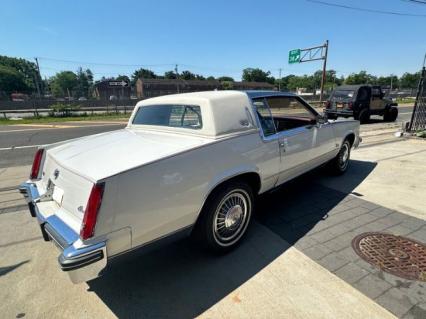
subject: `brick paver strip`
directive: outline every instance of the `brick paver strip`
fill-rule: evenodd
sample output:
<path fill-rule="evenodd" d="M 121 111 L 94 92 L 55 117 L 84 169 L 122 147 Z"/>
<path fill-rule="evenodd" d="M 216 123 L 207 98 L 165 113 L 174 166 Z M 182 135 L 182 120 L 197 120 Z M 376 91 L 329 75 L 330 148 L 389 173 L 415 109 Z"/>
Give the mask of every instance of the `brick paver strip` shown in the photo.
<path fill-rule="evenodd" d="M 418 219 L 364 200 L 358 197 L 340 192 L 318 184 L 310 184 L 306 180 L 296 181 L 269 195 L 264 196 L 261 203 L 258 207 L 258 218 L 261 222 L 288 242 L 330 271 L 362 292 L 399 317 L 414 318 L 424 318 L 426 301 L 426 284 L 399 278 L 383 272 L 362 260 L 356 255 L 351 246 L 351 242 L 354 237 L 365 232 L 381 231 L 397 235 L 403 235 L 421 242 L 426 242 L 426 222 Z"/>

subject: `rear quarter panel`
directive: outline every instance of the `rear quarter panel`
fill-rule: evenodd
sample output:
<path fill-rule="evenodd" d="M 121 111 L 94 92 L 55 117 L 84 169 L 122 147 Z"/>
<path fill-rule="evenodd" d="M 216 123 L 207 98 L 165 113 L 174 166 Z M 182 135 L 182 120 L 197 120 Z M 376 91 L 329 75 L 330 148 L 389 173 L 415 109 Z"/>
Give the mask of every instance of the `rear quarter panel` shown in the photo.
<path fill-rule="evenodd" d="M 355 134 L 355 145 L 359 139 L 359 131 L 360 125 L 359 121 L 355 120 L 340 120 L 342 121 L 337 121 L 333 122 L 333 127 L 336 140 L 336 143 L 338 143 L 340 149 L 340 147 L 343 142 L 345 138 L 351 134 Z"/>
<path fill-rule="evenodd" d="M 223 181 L 233 176 L 246 172 L 256 172 L 260 174 L 262 185 L 262 190 L 273 187 L 277 177 L 279 161 L 275 154 L 267 151 L 267 147 L 261 140 L 258 132 L 218 141 L 212 143 L 117 175 L 117 192 L 115 208 L 114 228 L 118 229 L 131 226 L 132 248 L 141 245 L 194 224 L 199 214 L 205 199 L 213 188 Z"/>

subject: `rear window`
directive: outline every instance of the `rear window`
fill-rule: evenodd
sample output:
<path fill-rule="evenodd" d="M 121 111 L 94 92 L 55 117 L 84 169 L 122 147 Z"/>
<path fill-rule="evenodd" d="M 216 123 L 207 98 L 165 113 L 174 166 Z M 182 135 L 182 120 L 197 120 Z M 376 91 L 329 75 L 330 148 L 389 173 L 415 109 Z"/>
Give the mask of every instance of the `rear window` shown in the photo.
<path fill-rule="evenodd" d="M 159 126 L 176 127 L 194 129 L 202 129 L 202 120 L 200 107 L 195 105 L 176 105 L 155 105 L 143 106 L 139 108 L 133 120 L 132 124 L 150 125 Z"/>
<path fill-rule="evenodd" d="M 345 99 L 353 98 L 355 91 L 353 90 L 338 90 L 333 92 L 333 96 L 331 97 Z"/>

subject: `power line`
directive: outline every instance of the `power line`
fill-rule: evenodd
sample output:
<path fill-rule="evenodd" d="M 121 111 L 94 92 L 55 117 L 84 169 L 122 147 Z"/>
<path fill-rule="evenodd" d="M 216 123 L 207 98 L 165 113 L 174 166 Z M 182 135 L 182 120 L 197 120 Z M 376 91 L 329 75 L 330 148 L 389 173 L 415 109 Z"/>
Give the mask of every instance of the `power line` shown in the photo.
<path fill-rule="evenodd" d="M 353 10 L 366 12 L 383 14 L 401 16 L 421 17 L 426 18 L 426 14 L 417 14 L 405 13 L 390 11 L 385 11 L 372 9 L 356 7 L 340 4 L 323 1 L 315 0 L 305 0 L 305 1 L 322 5 L 336 7 Z"/>
<path fill-rule="evenodd" d="M 92 65 L 109 66 L 130 67 L 146 67 L 167 66 L 174 66 L 174 64 L 173 63 L 161 64 L 127 64 L 107 63 L 89 62 L 85 61 L 65 60 L 53 58 L 45 57 L 38 57 L 38 59 L 43 60 L 59 62 L 86 65 Z"/>
<path fill-rule="evenodd" d="M 418 4 L 426 4 L 426 1 L 422 0 L 401 0 L 405 2 L 410 2 Z"/>

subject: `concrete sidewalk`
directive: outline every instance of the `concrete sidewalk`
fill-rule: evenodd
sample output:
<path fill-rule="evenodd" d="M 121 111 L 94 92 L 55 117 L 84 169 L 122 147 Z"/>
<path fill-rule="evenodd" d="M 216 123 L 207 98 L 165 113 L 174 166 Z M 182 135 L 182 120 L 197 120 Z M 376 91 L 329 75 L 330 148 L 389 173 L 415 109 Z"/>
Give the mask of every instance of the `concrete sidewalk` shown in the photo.
<path fill-rule="evenodd" d="M 343 192 L 356 194 L 364 199 L 388 208 L 397 210 L 406 214 L 422 219 L 426 219 L 426 207 L 425 203 L 426 185 L 426 140 L 398 138 L 393 135 L 398 130 L 397 126 L 373 131 L 366 131 L 362 133 L 363 141 L 359 148 L 351 152 L 351 159 L 372 163 L 375 167 L 360 184 L 354 185 L 353 181 L 357 180 L 357 176 L 364 173 L 361 166 L 350 168 L 346 174 L 338 178 L 331 177 L 322 179 L 323 185 Z"/>

